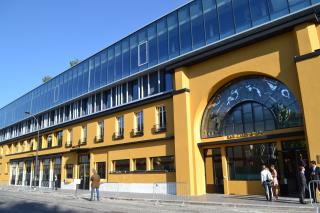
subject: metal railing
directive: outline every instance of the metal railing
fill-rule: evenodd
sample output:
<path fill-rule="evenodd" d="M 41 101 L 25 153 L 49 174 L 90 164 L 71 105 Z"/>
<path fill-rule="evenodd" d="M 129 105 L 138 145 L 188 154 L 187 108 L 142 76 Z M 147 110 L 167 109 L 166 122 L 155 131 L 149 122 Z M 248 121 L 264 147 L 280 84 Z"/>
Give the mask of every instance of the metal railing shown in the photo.
<path fill-rule="evenodd" d="M 310 198 L 311 205 L 315 208 L 317 213 L 320 213 L 320 204 L 319 206 L 320 198 L 320 180 L 311 180 L 308 185 L 309 194 Z"/>

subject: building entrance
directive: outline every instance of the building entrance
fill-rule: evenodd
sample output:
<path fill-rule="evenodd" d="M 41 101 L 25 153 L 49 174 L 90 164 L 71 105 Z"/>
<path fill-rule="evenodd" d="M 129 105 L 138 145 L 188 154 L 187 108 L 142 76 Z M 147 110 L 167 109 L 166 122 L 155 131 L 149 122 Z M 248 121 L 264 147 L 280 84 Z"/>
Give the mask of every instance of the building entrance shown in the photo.
<path fill-rule="evenodd" d="M 84 154 L 79 156 L 79 178 L 81 179 L 81 183 L 80 184 L 79 189 L 89 189 L 90 177 L 90 159 L 88 154 Z"/>
<path fill-rule="evenodd" d="M 223 176 L 222 166 L 221 149 L 219 148 L 215 148 L 213 149 L 209 149 L 205 151 L 206 153 L 206 169 L 207 189 L 207 193 L 224 193 Z"/>
<path fill-rule="evenodd" d="M 303 165 L 306 169 L 306 173 L 307 173 L 308 169 L 308 156 L 306 148 L 306 145 L 304 140 L 296 140 L 298 141 L 293 141 L 283 142 L 282 145 L 282 150 L 280 153 L 280 157 L 283 164 L 282 167 L 280 164 L 280 170 L 282 170 L 280 175 L 282 176 L 282 183 L 280 183 L 280 191 L 281 195 L 290 196 L 296 196 L 298 191 L 298 185 L 297 181 L 298 167 Z M 308 177 L 308 174 L 305 176 Z"/>

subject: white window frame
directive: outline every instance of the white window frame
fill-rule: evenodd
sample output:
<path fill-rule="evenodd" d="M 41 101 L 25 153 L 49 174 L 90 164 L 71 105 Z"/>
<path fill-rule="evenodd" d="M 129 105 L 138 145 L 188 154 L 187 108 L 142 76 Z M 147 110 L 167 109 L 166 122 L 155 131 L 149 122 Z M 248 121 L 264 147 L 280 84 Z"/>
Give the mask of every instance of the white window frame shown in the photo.
<path fill-rule="evenodd" d="M 144 41 L 144 42 L 139 43 L 138 48 L 138 66 L 140 66 L 144 65 L 148 63 L 148 41 Z M 145 53 L 146 55 L 146 59 L 145 63 L 141 63 L 140 54 L 140 46 L 144 45 L 145 43 L 146 47 L 146 51 Z"/>

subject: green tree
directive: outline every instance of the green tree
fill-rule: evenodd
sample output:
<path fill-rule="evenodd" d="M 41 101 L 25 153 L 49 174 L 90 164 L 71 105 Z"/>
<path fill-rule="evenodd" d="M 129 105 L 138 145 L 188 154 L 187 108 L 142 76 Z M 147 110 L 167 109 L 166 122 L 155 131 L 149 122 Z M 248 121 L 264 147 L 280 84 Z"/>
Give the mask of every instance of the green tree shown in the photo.
<path fill-rule="evenodd" d="M 71 67 L 72 67 L 79 63 L 81 61 L 79 59 L 75 59 L 73 60 L 72 60 L 69 62 L 70 66 Z"/>
<path fill-rule="evenodd" d="M 50 76 L 45 76 L 42 78 L 42 82 L 45 83 L 52 79 L 52 77 Z"/>

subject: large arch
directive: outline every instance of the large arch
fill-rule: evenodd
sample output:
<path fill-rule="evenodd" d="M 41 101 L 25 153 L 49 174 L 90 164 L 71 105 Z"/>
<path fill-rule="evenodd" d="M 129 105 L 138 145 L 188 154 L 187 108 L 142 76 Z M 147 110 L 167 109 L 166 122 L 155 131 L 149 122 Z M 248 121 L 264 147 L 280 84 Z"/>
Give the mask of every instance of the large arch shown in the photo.
<path fill-rule="evenodd" d="M 225 127 L 226 119 L 229 118 L 232 113 L 237 107 L 242 109 L 244 105 L 250 103 L 251 105 L 251 114 L 254 118 L 255 112 L 253 106 L 261 109 L 266 112 L 270 112 L 271 115 L 274 122 L 274 128 L 260 128 L 259 131 L 265 131 L 269 130 L 302 126 L 302 122 L 303 122 L 301 110 L 296 98 L 286 85 L 275 79 L 263 76 L 253 75 L 255 76 L 248 76 L 236 79 L 229 82 L 215 93 L 209 102 L 203 114 L 201 126 L 201 138 L 208 138 L 222 136 L 230 134 L 230 131 L 225 131 Z M 250 132 L 250 127 L 249 130 L 238 131 L 234 131 L 234 133 L 239 133 Z M 256 131 L 258 129 L 252 129 L 252 131 Z M 243 123 L 244 118 L 241 117 Z"/>

